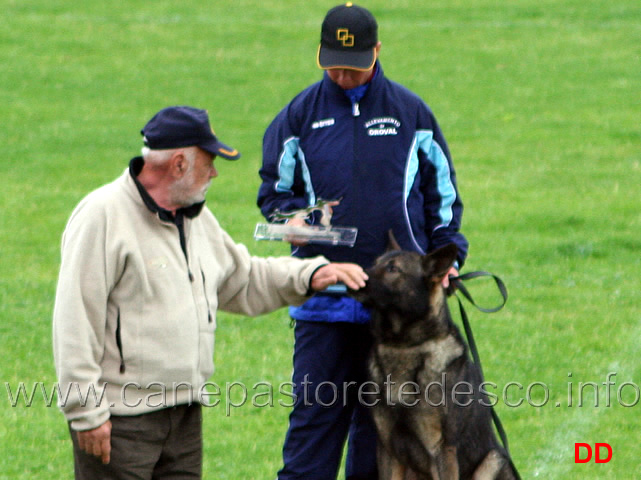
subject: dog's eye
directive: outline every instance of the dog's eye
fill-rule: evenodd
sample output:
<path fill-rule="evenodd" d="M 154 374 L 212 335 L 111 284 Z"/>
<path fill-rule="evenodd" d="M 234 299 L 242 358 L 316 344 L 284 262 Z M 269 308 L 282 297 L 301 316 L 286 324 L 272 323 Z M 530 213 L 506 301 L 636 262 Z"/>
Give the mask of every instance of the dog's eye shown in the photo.
<path fill-rule="evenodd" d="M 388 263 L 386 266 L 386 271 L 390 273 L 395 273 L 400 272 L 400 270 L 396 265 L 392 263 Z"/>

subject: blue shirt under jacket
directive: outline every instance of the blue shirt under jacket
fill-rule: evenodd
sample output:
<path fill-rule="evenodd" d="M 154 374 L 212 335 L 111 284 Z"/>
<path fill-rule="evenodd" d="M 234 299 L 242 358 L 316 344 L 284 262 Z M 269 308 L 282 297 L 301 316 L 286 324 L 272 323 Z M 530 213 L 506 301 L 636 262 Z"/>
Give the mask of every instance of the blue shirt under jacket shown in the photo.
<path fill-rule="evenodd" d="M 279 113 L 266 130 L 263 141 L 263 163 L 260 173 L 262 180 L 257 203 L 266 219 L 276 209 L 285 212 L 313 205 L 320 199 L 342 199 L 333 210 L 332 225 L 358 227 L 358 236 L 354 247 L 311 245 L 293 249 L 293 255 L 301 257 L 323 255 L 332 261 L 357 263 L 367 269 L 385 249 L 390 228 L 402 248 L 424 254 L 452 242 L 458 246 L 458 264 L 463 266 L 469 243 L 459 231 L 463 207 L 458 191 L 455 172 L 445 139 L 430 108 L 414 93 L 385 77 L 378 62 L 377 71 L 361 101 L 352 103 L 344 91 L 325 74 L 322 80 L 302 91 Z M 300 307 L 292 307 L 290 313 L 295 320 L 367 323 L 369 314 L 360 303 L 341 295 L 317 294 Z"/>

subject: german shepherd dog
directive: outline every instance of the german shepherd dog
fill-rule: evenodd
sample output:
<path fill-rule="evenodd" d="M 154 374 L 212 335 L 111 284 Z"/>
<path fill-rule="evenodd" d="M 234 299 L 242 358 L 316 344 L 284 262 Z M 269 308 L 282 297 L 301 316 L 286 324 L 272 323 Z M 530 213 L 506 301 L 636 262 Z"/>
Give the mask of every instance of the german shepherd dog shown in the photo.
<path fill-rule="evenodd" d="M 373 346 L 369 361 L 370 378 L 377 387 L 372 396 L 378 401 L 370 403 L 379 438 L 378 455 L 379 476 L 380 480 L 507 480 L 520 478 L 507 453 L 497 439 L 492 426 L 491 404 L 482 388 L 482 373 L 468 356 L 467 345 L 451 317 L 442 280 L 456 259 L 457 249 L 453 243 L 425 256 L 413 252 L 390 250 L 380 257 L 368 272 L 369 278 L 366 287 L 350 294 L 372 310 Z"/>

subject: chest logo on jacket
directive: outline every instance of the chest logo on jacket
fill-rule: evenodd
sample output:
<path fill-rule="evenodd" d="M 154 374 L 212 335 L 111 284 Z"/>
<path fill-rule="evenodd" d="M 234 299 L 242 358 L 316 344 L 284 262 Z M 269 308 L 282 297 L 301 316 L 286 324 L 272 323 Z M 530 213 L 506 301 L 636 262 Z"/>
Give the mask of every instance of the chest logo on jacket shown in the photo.
<path fill-rule="evenodd" d="M 325 128 L 331 126 L 335 124 L 335 119 L 333 118 L 327 118 L 329 119 L 324 119 L 313 122 L 311 128 L 315 130 L 316 129 Z"/>
<path fill-rule="evenodd" d="M 392 117 L 379 117 L 370 120 L 364 124 L 369 136 L 381 136 L 398 135 L 398 130 L 401 125 L 400 121 Z"/>

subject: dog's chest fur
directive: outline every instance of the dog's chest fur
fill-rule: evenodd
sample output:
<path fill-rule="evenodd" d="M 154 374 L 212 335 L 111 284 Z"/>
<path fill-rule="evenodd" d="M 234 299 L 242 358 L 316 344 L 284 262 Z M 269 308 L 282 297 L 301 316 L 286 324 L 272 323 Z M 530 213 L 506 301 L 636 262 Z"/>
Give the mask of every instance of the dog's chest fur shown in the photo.
<path fill-rule="evenodd" d="M 452 335 L 448 335 L 442 338 L 428 340 L 416 346 L 402 346 L 383 344 L 377 344 L 374 350 L 370 367 L 373 380 L 379 383 L 395 384 L 397 390 L 391 392 L 397 399 L 398 389 L 403 384 L 409 382 L 417 384 L 423 389 L 431 382 L 441 381 L 442 374 L 450 363 L 464 354 L 464 346 Z"/>

